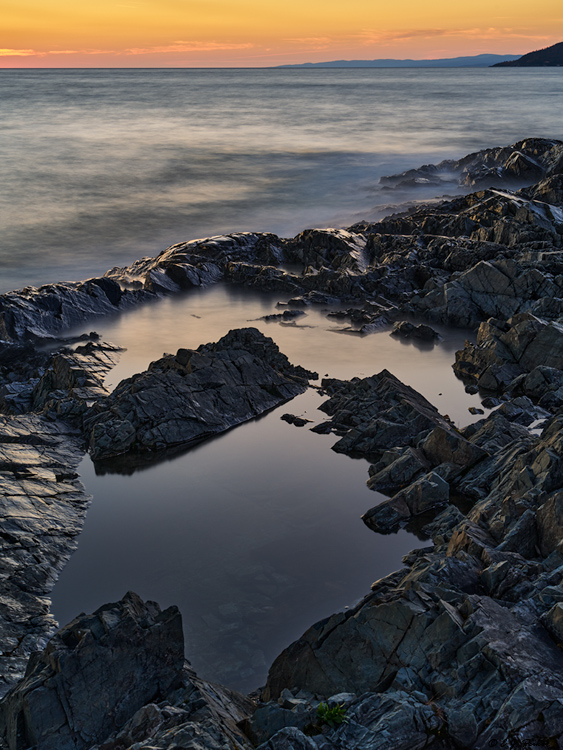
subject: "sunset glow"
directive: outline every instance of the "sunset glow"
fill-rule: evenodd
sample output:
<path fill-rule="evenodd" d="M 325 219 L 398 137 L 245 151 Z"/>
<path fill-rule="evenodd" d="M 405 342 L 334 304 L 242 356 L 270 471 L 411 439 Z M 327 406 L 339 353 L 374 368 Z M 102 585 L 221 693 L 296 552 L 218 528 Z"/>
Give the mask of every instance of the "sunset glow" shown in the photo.
<path fill-rule="evenodd" d="M 150 0 L 84 0 L 80 3 L 63 0 L 4 0 L 2 9 L 3 33 L 0 43 L 0 67 L 252 67 L 340 59 L 369 59 L 384 57 L 425 59 L 492 52 L 502 54 L 520 54 L 559 42 L 563 37 L 563 13 L 560 0 L 538 0 L 530 13 L 530 5 L 522 0 L 475 0 L 470 3 L 453 3 L 449 0 L 398 0 L 392 3 L 375 0 L 307 0 Z"/>

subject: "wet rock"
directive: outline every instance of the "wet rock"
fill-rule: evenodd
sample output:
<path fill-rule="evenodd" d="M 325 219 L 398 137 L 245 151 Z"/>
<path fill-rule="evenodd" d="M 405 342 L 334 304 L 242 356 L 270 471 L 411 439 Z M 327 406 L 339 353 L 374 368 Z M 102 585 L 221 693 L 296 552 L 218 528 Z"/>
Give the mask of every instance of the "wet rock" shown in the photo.
<path fill-rule="evenodd" d="M 311 420 L 291 414 L 287 413 L 281 416 L 280 419 L 290 424 L 294 425 L 298 427 L 302 427 L 311 422 Z"/>
<path fill-rule="evenodd" d="M 412 338 L 419 339 L 423 341 L 432 341 L 440 338 L 439 333 L 426 324 L 421 324 L 415 325 L 407 321 L 397 321 L 394 325 L 391 335 L 398 336 L 405 338 Z"/>
<path fill-rule="evenodd" d="M 98 317 L 113 314 L 118 310 L 125 309 L 134 304 L 150 299 L 151 295 L 138 291 L 122 291 L 117 281 L 103 277 L 80 282 L 71 282 L 45 285 L 38 288 L 27 287 L 20 291 L 0 295 L 0 339 L 18 343 L 51 337 L 86 321 Z"/>
<path fill-rule="evenodd" d="M 180 615 L 175 607 L 162 612 L 156 604 L 145 604 L 135 595 L 129 592 L 119 604 L 103 606 L 91 616 L 82 615 L 60 631 L 49 643 L 45 650 L 30 660 L 24 680 L 7 694 L 0 705 L 0 734 L 10 750 L 18 750 L 23 741 L 50 750 L 77 750 L 88 747 L 108 736 L 145 703 L 161 698 L 174 684 L 184 663 L 183 638 Z"/>
<path fill-rule="evenodd" d="M 0 534 L 2 553 L 0 560 L 0 576 L 2 580 L 0 616 L 0 695 L 23 674 L 29 655 L 42 648 L 55 629 L 56 623 L 49 611 L 49 594 L 62 568 L 76 547 L 76 538 L 81 530 L 90 500 L 78 478 L 76 470 L 83 456 L 80 434 L 67 425 L 50 421 L 38 415 L 0 416 Z"/>
<path fill-rule="evenodd" d="M 8 750 L 18 750 L 31 744 L 46 750 L 77 750 L 94 747 L 98 750 L 114 750 L 130 747 L 142 742 L 151 747 L 166 750 L 190 741 L 192 748 L 231 750 L 249 745 L 236 724 L 244 719 L 252 708 L 251 702 L 233 691 L 201 681 L 185 661 L 181 617 L 176 607 L 161 611 L 156 603 L 143 601 L 130 591 L 120 602 L 103 606 L 91 615 L 81 615 L 54 636 L 42 653 L 35 654 L 30 661 L 23 681 L 10 691 L 0 703 L 0 734 Z"/>
<path fill-rule="evenodd" d="M 379 463 L 370 467 L 370 478 L 367 483 L 370 489 L 385 492 L 408 484 L 419 475 L 428 471 L 430 465 L 423 453 L 415 448 L 407 447 L 406 449 L 396 452 L 385 452 Z"/>
<path fill-rule="evenodd" d="M 132 450 L 161 450 L 172 446 L 193 444 L 250 419 L 290 399 L 307 388 L 309 379 L 318 375 L 290 364 L 272 340 L 253 328 L 232 330 L 215 344 L 202 345 L 196 350 L 179 349 L 175 356 L 168 355 L 150 365 L 147 371 L 121 382 L 110 396 L 96 403 L 84 418 L 84 428 L 89 438 L 91 455 L 96 460 L 113 456 Z"/>
<path fill-rule="evenodd" d="M 561 151 L 561 144 L 550 140 L 530 138 L 509 146 L 486 149 L 466 156 L 459 160 L 446 160 L 436 165 L 428 165 L 399 174 L 380 178 L 381 184 L 389 189 L 400 189 L 433 185 L 437 187 L 450 183 L 471 187 L 478 186 L 503 185 L 514 183 L 533 182 L 550 171 L 553 161 L 557 159 Z"/>
<path fill-rule="evenodd" d="M 371 509 L 362 516 L 364 523 L 373 530 L 382 533 L 389 533 L 395 530 L 403 523 L 410 518 L 426 511 L 447 503 L 449 499 L 449 485 L 437 472 L 431 472 L 423 476 L 395 495 L 390 499 Z"/>
<path fill-rule="evenodd" d="M 330 424 L 333 431 L 343 437 L 333 446 L 333 450 L 351 455 L 360 455 L 372 459 L 381 456 L 384 451 L 393 446 L 414 447 L 423 435 L 439 425 L 448 431 L 453 429 L 432 404 L 413 389 L 405 385 L 388 371 L 384 370 L 369 378 L 342 381 L 333 379 L 323 379 L 321 386 L 331 397 L 318 408 L 331 416 Z"/>

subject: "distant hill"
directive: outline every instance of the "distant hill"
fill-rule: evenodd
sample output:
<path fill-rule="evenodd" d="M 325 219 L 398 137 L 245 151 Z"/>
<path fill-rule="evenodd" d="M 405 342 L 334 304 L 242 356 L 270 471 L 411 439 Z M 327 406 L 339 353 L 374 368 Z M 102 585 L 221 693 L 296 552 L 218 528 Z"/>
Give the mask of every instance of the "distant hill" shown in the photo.
<path fill-rule="evenodd" d="M 563 41 L 552 46 L 536 51 L 528 53 L 515 60 L 509 61 L 498 62 L 492 67 L 556 67 L 563 66 Z"/>
<path fill-rule="evenodd" d="M 342 60 L 313 63 L 291 64 L 276 66 L 278 68 L 406 68 L 440 68 L 463 67 L 490 67 L 503 62 L 516 60 L 519 56 L 515 55 L 480 54 L 475 56 L 424 60 L 406 59 Z"/>

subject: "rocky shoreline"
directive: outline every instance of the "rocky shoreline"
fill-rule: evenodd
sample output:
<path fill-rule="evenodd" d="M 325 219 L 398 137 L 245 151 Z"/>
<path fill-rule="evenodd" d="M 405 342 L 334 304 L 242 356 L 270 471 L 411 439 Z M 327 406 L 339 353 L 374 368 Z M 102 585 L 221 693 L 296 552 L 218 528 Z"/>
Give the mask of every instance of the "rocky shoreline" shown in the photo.
<path fill-rule="evenodd" d="M 414 208 L 372 224 L 360 223 L 346 230 L 307 230 L 291 240 L 268 234 L 238 234 L 182 243 L 98 279 L 13 292 L 0 297 L 0 387 L 3 512 L 0 517 L 0 537 L 3 545 L 0 623 L 4 691 L 28 672 L 0 703 L 0 737 L 8 750 L 227 748 L 274 750 L 389 750 L 417 748 L 563 747 L 563 504 L 563 142 L 531 139 L 386 179 L 388 188 L 453 180 L 478 192 Z M 385 370 L 366 379 L 321 381 L 328 420 L 313 429 L 338 435 L 334 450 L 370 459 L 368 485 L 390 497 L 365 513 L 364 523 L 381 534 L 415 523 L 432 543 L 405 556 L 402 569 L 377 582 L 358 606 L 315 624 L 274 661 L 265 687 L 250 699 L 198 679 L 185 663 L 178 614 L 130 595 L 64 627 L 40 652 L 56 628 L 48 612 L 50 588 L 75 546 L 89 500 L 75 472 L 88 442 L 95 458 L 189 444 L 248 419 L 304 390 L 315 375 L 290 364 L 273 343 L 253 329 L 231 332 L 219 342 L 166 356 L 107 395 L 102 381 L 120 353 L 91 334 L 86 343 L 56 338 L 82 322 L 220 279 L 291 296 L 286 313 L 314 304 L 340 306 L 328 312 L 349 317 L 352 329 L 364 336 L 396 320 L 395 334 L 433 339 L 431 327 L 400 322 L 410 317 L 479 329 L 477 342 L 456 353 L 455 373 L 495 411 L 461 431 L 419 394 Z M 127 643 L 135 643 L 134 664 Z"/>

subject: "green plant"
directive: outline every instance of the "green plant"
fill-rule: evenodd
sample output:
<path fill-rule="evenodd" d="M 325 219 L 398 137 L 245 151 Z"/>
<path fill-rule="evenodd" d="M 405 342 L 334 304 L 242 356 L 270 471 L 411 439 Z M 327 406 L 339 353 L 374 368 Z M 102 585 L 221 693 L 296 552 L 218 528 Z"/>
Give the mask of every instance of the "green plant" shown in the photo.
<path fill-rule="evenodd" d="M 317 709 L 317 716 L 321 723 L 324 723 L 333 728 L 337 725 L 344 723 L 348 723 L 348 719 L 346 715 L 346 707 L 342 704 L 338 704 L 331 706 L 327 703 L 320 703 Z"/>

